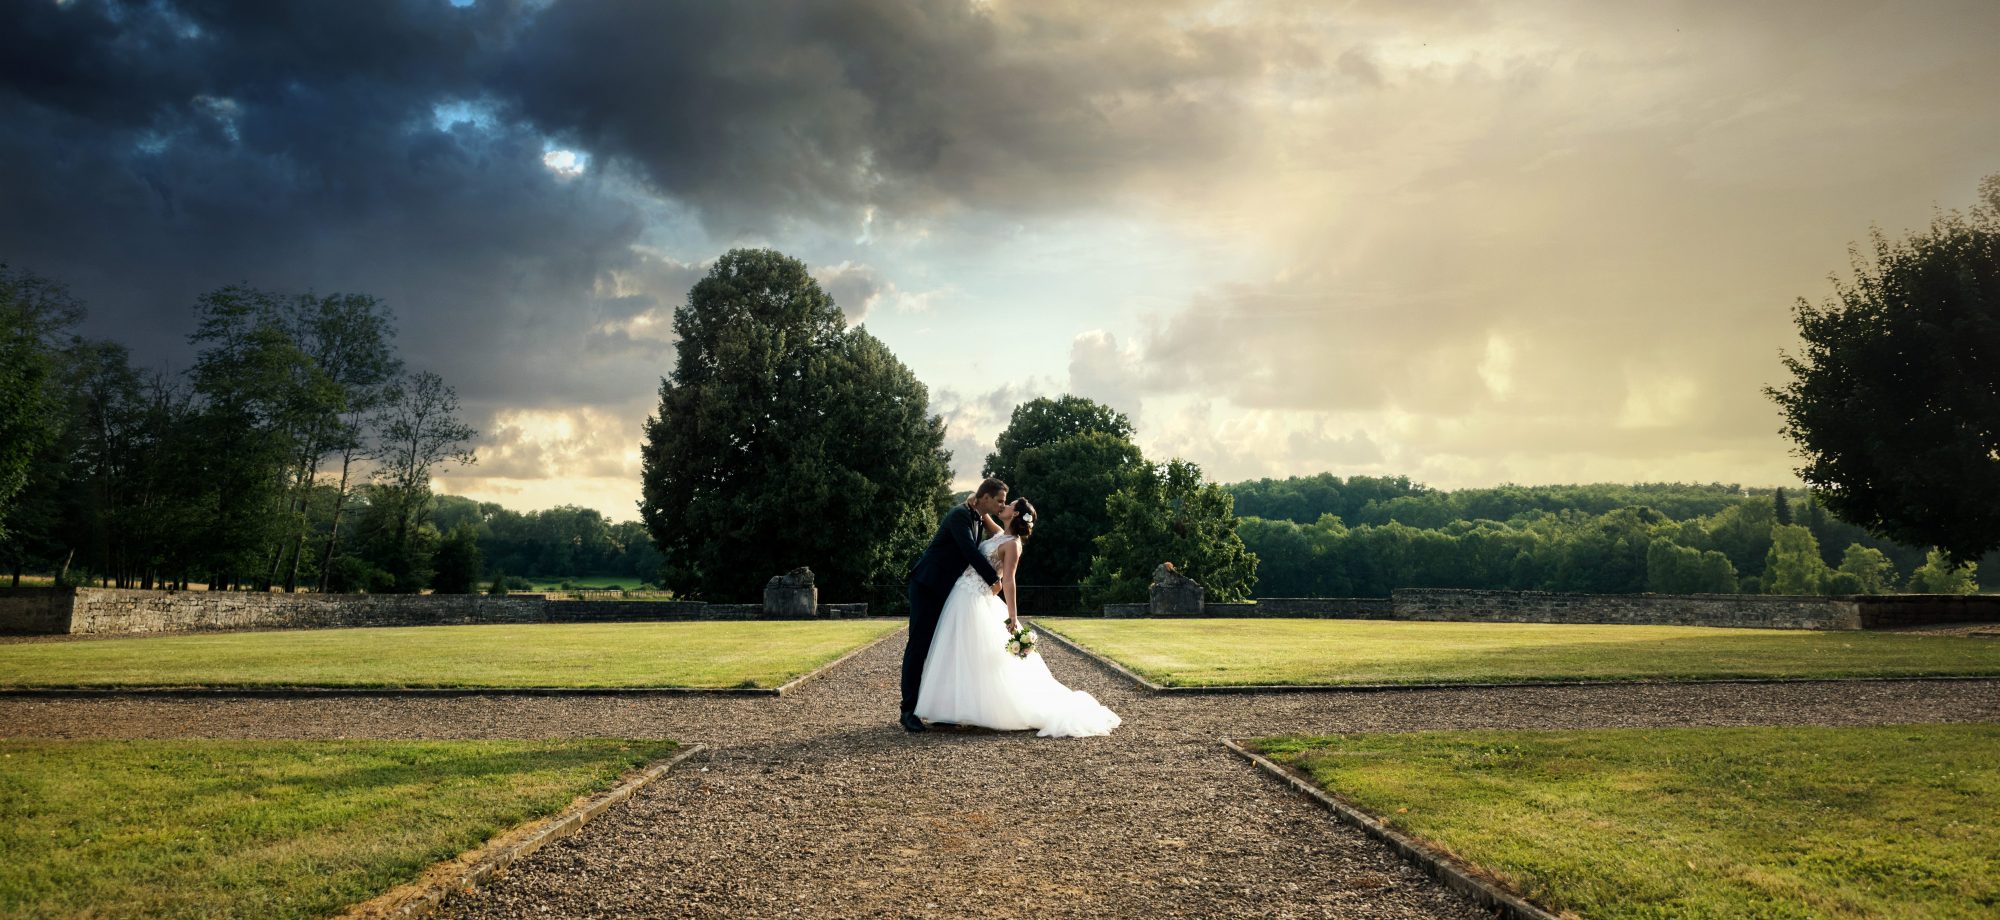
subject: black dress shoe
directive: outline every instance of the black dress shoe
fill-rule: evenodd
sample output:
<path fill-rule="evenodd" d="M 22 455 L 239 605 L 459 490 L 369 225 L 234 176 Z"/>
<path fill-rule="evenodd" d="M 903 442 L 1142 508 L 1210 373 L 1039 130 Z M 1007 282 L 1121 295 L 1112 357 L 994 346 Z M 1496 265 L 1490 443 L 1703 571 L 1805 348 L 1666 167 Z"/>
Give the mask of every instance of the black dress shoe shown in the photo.
<path fill-rule="evenodd" d="M 899 721 L 902 728 L 907 732 L 915 733 L 929 730 L 924 722 L 912 713 L 906 712 L 901 714 Z"/>

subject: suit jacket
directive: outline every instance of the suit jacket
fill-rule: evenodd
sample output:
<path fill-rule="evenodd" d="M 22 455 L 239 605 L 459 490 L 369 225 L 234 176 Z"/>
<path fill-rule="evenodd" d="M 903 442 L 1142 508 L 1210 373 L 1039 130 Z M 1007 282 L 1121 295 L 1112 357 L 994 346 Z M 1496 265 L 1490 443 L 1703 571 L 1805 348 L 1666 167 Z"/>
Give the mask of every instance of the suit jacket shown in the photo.
<path fill-rule="evenodd" d="M 998 583 L 1000 577 L 992 565 L 978 549 L 980 526 L 979 516 L 962 503 L 945 514 L 935 536 L 912 570 L 909 582 L 939 592 L 947 592 L 954 581 L 971 565 L 989 585 Z"/>

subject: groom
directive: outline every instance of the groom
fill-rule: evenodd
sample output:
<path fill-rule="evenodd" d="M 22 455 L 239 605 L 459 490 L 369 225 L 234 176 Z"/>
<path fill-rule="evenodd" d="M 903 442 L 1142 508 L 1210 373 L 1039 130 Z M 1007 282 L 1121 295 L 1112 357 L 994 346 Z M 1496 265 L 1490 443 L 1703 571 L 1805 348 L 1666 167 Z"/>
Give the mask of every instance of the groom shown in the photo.
<path fill-rule="evenodd" d="M 902 665 L 900 723 L 907 732 L 927 731 L 925 723 L 914 714 L 924 667 L 943 606 L 955 582 L 971 565 L 990 586 L 998 583 L 999 575 L 979 550 L 982 515 L 996 514 L 1005 504 L 1008 486 L 998 478 L 987 478 L 966 502 L 946 513 L 936 534 L 910 574 L 908 596 L 911 608 L 909 634 Z"/>

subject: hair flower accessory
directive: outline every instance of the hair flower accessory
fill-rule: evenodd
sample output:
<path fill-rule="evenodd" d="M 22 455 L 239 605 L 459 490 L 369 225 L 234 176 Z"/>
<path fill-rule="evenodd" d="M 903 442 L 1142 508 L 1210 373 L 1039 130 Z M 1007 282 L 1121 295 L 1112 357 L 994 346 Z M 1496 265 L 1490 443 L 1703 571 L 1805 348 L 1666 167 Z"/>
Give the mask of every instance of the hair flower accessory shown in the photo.
<path fill-rule="evenodd" d="M 1031 513 L 1023 513 L 1020 517 L 1022 521 L 1029 524 L 1033 524 L 1035 520 L 1035 515 Z"/>

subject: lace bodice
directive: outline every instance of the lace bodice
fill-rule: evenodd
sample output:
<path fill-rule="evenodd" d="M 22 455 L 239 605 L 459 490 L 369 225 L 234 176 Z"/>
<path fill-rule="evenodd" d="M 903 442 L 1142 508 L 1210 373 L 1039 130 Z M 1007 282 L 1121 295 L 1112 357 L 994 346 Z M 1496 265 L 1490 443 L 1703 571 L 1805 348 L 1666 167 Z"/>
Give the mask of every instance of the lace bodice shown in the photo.
<path fill-rule="evenodd" d="M 1002 546 L 1015 539 L 1013 535 L 1001 531 L 978 544 L 978 548 L 997 572 L 1000 567 L 999 551 Z M 968 565 L 959 578 L 977 583 L 977 587 L 984 593 L 992 593 L 993 588 L 987 584 L 976 568 Z"/>
<path fill-rule="evenodd" d="M 1003 531 L 988 538 L 979 545 L 980 550 L 997 571 L 1000 564 L 999 551 L 1001 546 L 1017 538 Z"/>

